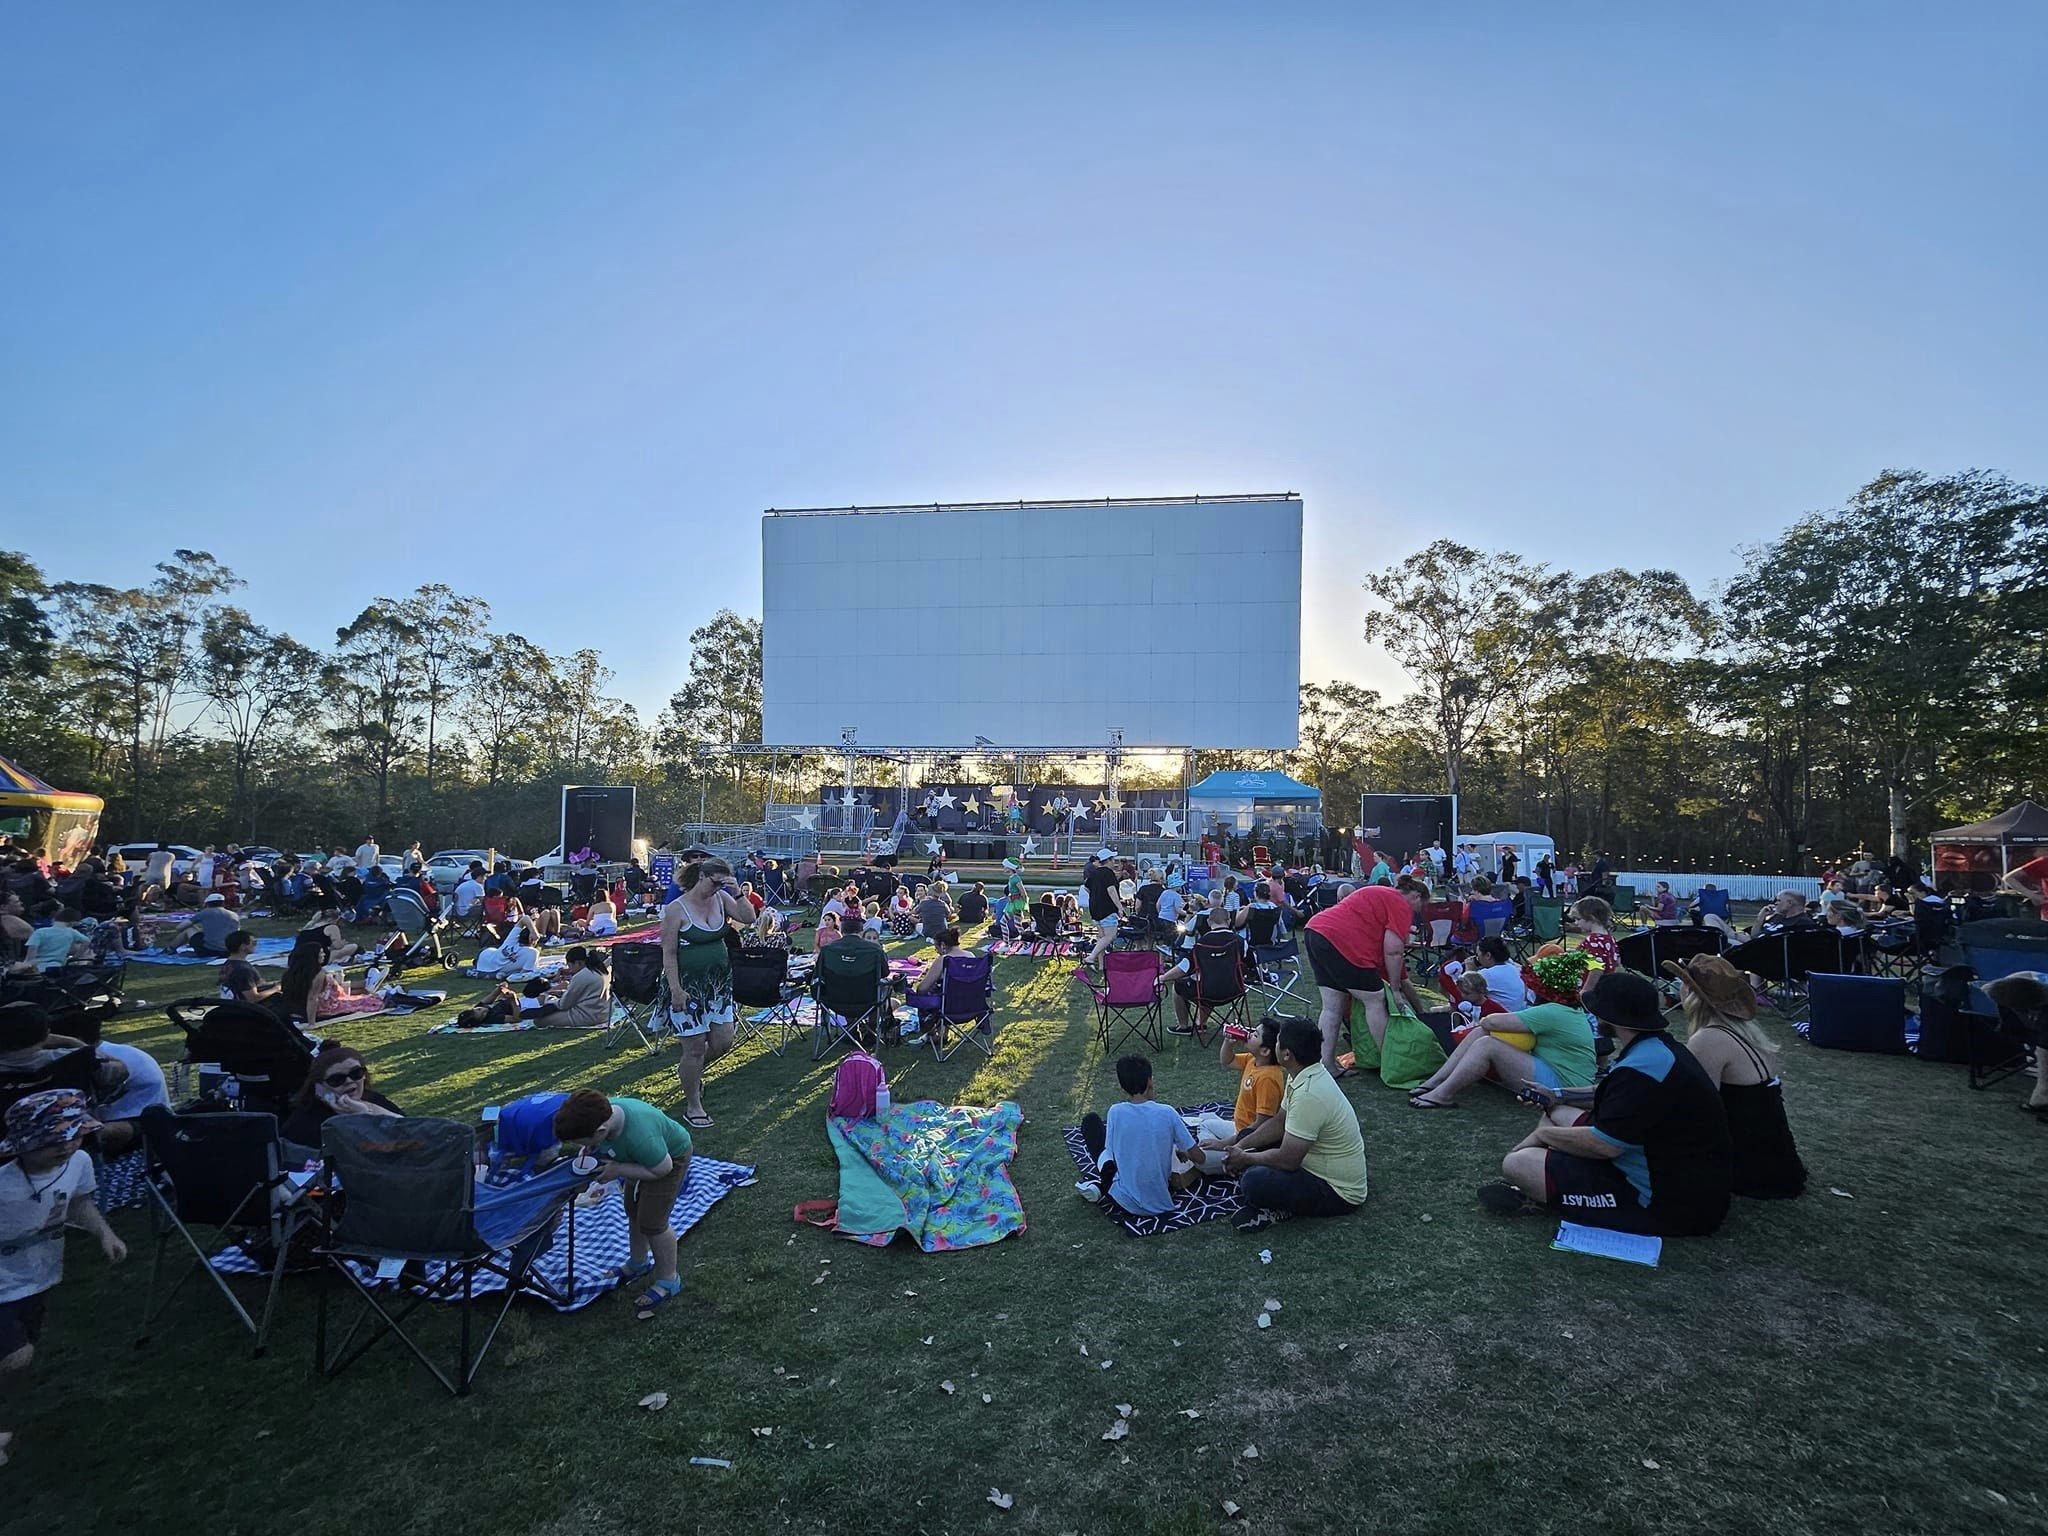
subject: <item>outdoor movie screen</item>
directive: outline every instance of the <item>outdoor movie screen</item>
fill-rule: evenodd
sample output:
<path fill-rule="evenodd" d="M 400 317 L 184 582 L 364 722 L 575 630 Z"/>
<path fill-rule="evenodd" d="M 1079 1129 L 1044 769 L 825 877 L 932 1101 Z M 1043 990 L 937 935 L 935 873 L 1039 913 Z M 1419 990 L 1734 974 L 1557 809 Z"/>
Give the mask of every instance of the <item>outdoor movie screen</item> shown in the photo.
<path fill-rule="evenodd" d="M 1298 743 L 1302 502 L 1294 495 L 771 512 L 762 519 L 764 742 L 782 746 L 831 746 L 852 726 L 862 746 L 973 748 L 979 736 L 999 749 L 1103 746 L 1116 728 L 1127 746 L 1293 749 Z"/>

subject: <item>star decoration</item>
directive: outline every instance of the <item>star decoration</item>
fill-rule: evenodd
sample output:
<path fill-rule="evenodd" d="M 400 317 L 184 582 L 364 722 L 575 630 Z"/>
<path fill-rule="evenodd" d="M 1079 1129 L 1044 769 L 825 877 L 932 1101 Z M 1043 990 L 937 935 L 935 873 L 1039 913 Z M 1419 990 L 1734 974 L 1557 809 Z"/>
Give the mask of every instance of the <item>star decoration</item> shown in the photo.
<path fill-rule="evenodd" d="M 929 854 L 936 855 L 943 851 L 942 845 L 936 836 L 927 838 L 926 849 Z"/>
<path fill-rule="evenodd" d="M 821 806 L 828 810 L 841 802 L 835 801 L 833 794 L 830 790 L 823 792 L 821 796 Z"/>
<path fill-rule="evenodd" d="M 1155 821 L 1160 837 L 1175 838 L 1180 836 L 1183 824 L 1175 817 L 1169 809 Z"/>
<path fill-rule="evenodd" d="M 1098 795 L 1092 802 L 1096 809 L 1099 815 L 1111 803 L 1106 795 Z"/>
<path fill-rule="evenodd" d="M 1035 837 L 1026 837 L 1023 841 L 1021 847 L 1022 855 L 1027 858 L 1035 854 L 1038 845 Z"/>
<path fill-rule="evenodd" d="M 970 816 L 978 815 L 982 804 L 974 794 L 970 793 L 962 807 L 965 813 Z"/>
<path fill-rule="evenodd" d="M 795 814 L 794 818 L 798 827 L 805 831 L 812 831 L 816 830 L 818 819 L 818 812 L 807 806 Z"/>
<path fill-rule="evenodd" d="M 956 803 L 956 799 L 951 793 L 949 788 L 938 794 L 933 801 L 934 806 L 939 809 L 951 809 Z"/>
<path fill-rule="evenodd" d="M 1070 812 L 1076 823 L 1086 819 L 1090 813 L 1085 802 L 1080 802 L 1075 804 L 1070 808 Z"/>

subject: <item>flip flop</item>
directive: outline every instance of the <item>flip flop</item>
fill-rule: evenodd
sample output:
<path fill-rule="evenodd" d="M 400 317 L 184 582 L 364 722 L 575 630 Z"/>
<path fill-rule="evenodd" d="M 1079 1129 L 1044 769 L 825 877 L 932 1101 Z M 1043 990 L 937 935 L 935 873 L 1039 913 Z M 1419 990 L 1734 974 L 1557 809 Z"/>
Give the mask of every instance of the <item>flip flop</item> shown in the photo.
<path fill-rule="evenodd" d="M 708 1114 L 701 1114 L 693 1116 L 686 1113 L 681 1118 L 683 1124 L 693 1130 L 703 1130 L 711 1128 L 715 1122 Z"/>
<path fill-rule="evenodd" d="M 618 1286 L 625 1287 L 645 1275 L 651 1274 L 655 1266 L 655 1261 L 650 1257 L 637 1265 L 620 1265 L 612 1271 L 612 1277 Z"/>
<path fill-rule="evenodd" d="M 1409 1106 L 1414 1109 L 1423 1110 L 1455 1110 L 1462 1107 L 1456 1102 L 1433 1102 L 1419 1095 L 1414 1095 L 1408 1100 Z"/>
<path fill-rule="evenodd" d="M 671 1288 L 664 1288 L 660 1282 L 655 1282 L 633 1303 L 638 1319 L 644 1321 L 651 1317 L 665 1304 L 681 1294 L 682 1286 L 679 1277 Z"/>

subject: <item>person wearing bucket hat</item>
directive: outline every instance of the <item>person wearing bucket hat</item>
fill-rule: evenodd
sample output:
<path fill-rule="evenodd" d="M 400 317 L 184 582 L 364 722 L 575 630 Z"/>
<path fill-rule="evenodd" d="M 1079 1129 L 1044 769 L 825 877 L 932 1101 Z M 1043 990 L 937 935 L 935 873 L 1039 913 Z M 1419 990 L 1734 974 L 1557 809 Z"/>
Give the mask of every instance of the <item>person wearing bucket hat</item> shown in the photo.
<path fill-rule="evenodd" d="M 1681 982 L 1681 1010 L 1688 1024 L 1687 1048 L 1717 1086 L 1728 1123 L 1731 1147 L 1733 1193 L 1752 1198 L 1792 1198 L 1802 1193 L 1808 1177 L 1787 1120 L 1776 1051 L 1754 1022 L 1758 1004 L 1752 984 L 1735 965 L 1711 954 L 1688 961 L 1665 961 L 1661 969 Z"/>
<path fill-rule="evenodd" d="M 1507 1215 L 1542 1208 L 1582 1224 L 1660 1236 L 1707 1235 L 1719 1227 L 1729 1207 L 1732 1169 L 1729 1129 L 1717 1086 L 1684 1045 L 1670 1038 L 1655 982 L 1633 971 L 1603 971 L 1585 987 L 1581 998 L 1594 1027 L 1613 1036 L 1616 1051 L 1588 1114 L 1558 1103 L 1538 1089 L 1527 1096 L 1547 1106 L 1543 1121 L 1503 1159 L 1503 1181 L 1482 1186 L 1478 1196 L 1485 1207 Z"/>
<path fill-rule="evenodd" d="M 93 1198 L 96 1184 L 91 1158 L 79 1145 L 97 1127 L 84 1095 L 72 1090 L 48 1090 L 26 1096 L 8 1108 L 5 1119 L 6 1139 L 0 1147 L 14 1156 L 0 1171 L 0 1382 L 24 1371 L 31 1365 L 45 1319 L 47 1293 L 61 1280 L 66 1224 L 76 1225 L 95 1237 L 110 1264 L 126 1259 L 126 1244 L 108 1227 Z M 0 1464 L 5 1464 L 13 1434 L 0 1429 Z"/>

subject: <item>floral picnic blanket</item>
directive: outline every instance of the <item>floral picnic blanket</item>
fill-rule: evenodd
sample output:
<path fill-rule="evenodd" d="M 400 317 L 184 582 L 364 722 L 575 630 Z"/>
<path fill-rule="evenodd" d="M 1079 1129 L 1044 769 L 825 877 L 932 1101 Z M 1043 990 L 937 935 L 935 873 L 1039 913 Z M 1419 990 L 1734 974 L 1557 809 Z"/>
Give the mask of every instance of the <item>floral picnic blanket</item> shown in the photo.
<path fill-rule="evenodd" d="M 949 1106 L 931 1100 L 898 1104 L 875 1118 L 827 1117 L 827 1131 L 841 1170 L 836 1229 L 844 1236 L 874 1246 L 885 1246 L 900 1229 L 908 1231 L 927 1254 L 988 1245 L 1026 1227 L 1025 1213 L 1009 1171 L 1023 1114 L 1017 1104 L 1007 1101 L 992 1108 Z"/>

